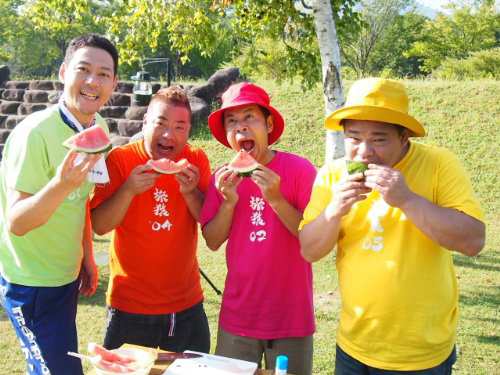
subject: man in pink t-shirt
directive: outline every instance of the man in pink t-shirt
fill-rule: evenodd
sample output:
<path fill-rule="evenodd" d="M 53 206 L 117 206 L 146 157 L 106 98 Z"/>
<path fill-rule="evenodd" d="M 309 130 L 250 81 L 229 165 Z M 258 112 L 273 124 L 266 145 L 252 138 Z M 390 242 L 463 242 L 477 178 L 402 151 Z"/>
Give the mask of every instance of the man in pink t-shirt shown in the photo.
<path fill-rule="evenodd" d="M 201 214 L 203 234 L 209 248 L 216 251 L 227 239 L 226 258 L 228 269 L 220 314 L 216 354 L 260 363 L 264 356 L 266 368 L 273 370 L 276 356 L 282 354 L 289 357 L 289 371 L 297 375 L 309 375 L 312 371 L 313 334 L 315 329 L 314 318 L 311 265 L 301 257 L 297 234 L 303 211 L 309 201 L 311 190 L 316 174 L 316 168 L 307 160 L 294 154 L 273 150 L 269 148 L 281 135 L 284 129 L 284 121 L 280 113 L 271 106 L 268 94 L 261 87 L 245 82 L 231 86 L 222 97 L 222 108 L 212 113 L 208 121 L 211 132 L 220 143 L 237 151 L 246 150 L 260 165 L 248 178 L 240 177 L 226 165 L 219 168 L 212 178 Z"/>

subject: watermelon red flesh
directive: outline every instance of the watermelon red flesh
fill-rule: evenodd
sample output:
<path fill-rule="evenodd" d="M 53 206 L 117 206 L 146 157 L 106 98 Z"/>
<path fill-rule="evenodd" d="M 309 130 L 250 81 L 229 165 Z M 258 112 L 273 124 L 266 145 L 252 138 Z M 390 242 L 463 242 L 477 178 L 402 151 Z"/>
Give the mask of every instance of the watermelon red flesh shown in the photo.
<path fill-rule="evenodd" d="M 149 160 L 148 163 L 156 172 L 164 174 L 173 174 L 181 172 L 189 163 L 186 159 L 182 159 L 177 162 L 171 160 L 166 158 L 154 160 Z"/>
<path fill-rule="evenodd" d="M 249 153 L 242 149 L 241 149 L 229 164 L 228 167 L 232 170 L 240 175 L 247 176 L 251 174 L 254 170 L 258 168 L 259 164 Z"/>
<path fill-rule="evenodd" d="M 89 353 L 100 356 L 102 360 L 107 362 L 114 363 L 122 365 L 126 365 L 130 363 L 135 362 L 135 359 L 117 353 L 106 349 L 102 346 L 95 343 L 88 343 L 88 349 Z"/>
<path fill-rule="evenodd" d="M 91 153 L 99 153 L 108 151 L 111 147 L 111 143 L 109 137 L 102 127 L 98 125 L 94 125 L 76 134 L 64 142 L 63 145 L 68 148 L 73 149 L 80 152 Z"/>

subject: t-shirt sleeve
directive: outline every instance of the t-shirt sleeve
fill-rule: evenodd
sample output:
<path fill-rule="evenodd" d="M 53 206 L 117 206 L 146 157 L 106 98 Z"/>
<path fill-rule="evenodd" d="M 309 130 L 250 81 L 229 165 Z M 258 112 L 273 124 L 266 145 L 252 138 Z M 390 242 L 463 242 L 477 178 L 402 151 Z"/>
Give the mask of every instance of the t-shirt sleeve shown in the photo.
<path fill-rule="evenodd" d="M 197 160 L 197 166 L 199 170 L 200 175 L 200 179 L 198 185 L 198 189 L 203 192 L 206 192 L 210 183 L 211 173 L 210 164 L 208 158 L 204 152 L 200 148 Z"/>
<path fill-rule="evenodd" d="M 297 209 L 303 212 L 310 200 L 311 196 L 312 189 L 317 173 L 315 166 L 307 160 L 303 159 L 303 164 L 300 169 L 299 178 L 297 182 L 298 186 L 297 187 L 298 192 Z"/>
<path fill-rule="evenodd" d="M 122 171 L 120 167 L 120 162 L 119 158 L 116 153 L 112 151 L 108 155 L 106 162 L 107 167 L 110 180 L 107 184 L 96 184 L 93 196 L 90 203 L 90 207 L 91 209 L 95 208 L 108 198 L 124 183 L 125 179 L 123 175 Z"/>
<path fill-rule="evenodd" d="M 441 207 L 452 208 L 462 212 L 479 220 L 484 222 L 484 215 L 481 209 L 480 204 L 473 191 L 471 180 L 468 174 L 456 156 L 448 150 L 444 150 L 442 155 L 437 173 L 437 187 L 435 191 L 435 203 Z"/>
<path fill-rule="evenodd" d="M 12 139 L 9 140 L 9 151 L 4 159 L 6 174 L 6 180 L 9 188 L 11 189 L 30 194 L 34 194 L 40 190 L 48 183 L 55 173 L 55 167 L 51 168 L 49 164 L 45 141 L 40 133 L 35 130 L 31 130 L 27 135 L 24 133 L 14 133 Z"/>
<path fill-rule="evenodd" d="M 212 220 L 218 211 L 222 201 L 222 198 L 215 185 L 215 173 L 210 179 L 209 185 L 205 197 L 204 203 L 201 211 L 200 218 L 200 223 L 202 227 Z"/>
<path fill-rule="evenodd" d="M 332 187 L 333 180 L 330 169 L 327 164 L 320 169 L 316 177 L 312 188 L 311 197 L 304 211 L 303 218 L 299 226 L 299 231 L 306 224 L 310 223 L 320 215 L 327 206 L 331 200 L 333 185 Z"/>

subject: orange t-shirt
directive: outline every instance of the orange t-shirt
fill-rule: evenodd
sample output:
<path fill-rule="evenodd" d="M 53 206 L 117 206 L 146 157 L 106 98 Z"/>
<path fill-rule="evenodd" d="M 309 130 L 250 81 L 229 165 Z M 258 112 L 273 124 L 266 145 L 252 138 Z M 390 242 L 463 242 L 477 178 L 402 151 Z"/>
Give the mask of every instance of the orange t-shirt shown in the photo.
<path fill-rule="evenodd" d="M 179 190 L 178 182 L 173 175 L 164 175 L 159 177 L 153 188 L 134 197 L 122 222 L 115 228 L 110 249 L 110 279 L 107 295 L 107 304 L 117 309 L 132 313 L 147 314 L 163 314 L 181 311 L 194 305 L 203 299 L 196 254 L 197 244 L 197 223 L 191 214 Z M 97 185 L 91 203 L 91 209 L 96 207 L 115 192 L 127 179 L 134 168 L 147 162 L 149 158 L 144 148 L 143 140 L 112 149 L 106 161 L 111 183 Z M 199 190 L 206 192 L 210 178 L 210 167 L 206 154 L 200 149 L 186 145 L 178 159 L 186 158 L 190 163 L 198 167 L 200 173 Z"/>

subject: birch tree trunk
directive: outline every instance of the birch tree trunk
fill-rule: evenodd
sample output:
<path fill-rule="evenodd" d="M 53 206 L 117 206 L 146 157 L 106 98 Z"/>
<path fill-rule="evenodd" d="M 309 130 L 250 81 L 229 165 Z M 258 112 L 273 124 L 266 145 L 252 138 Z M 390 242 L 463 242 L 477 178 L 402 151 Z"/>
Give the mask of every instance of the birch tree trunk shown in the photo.
<path fill-rule="evenodd" d="M 330 0 L 313 0 L 312 4 L 315 27 L 319 45 L 322 65 L 322 75 L 325 109 L 325 117 L 344 104 L 344 99 L 343 90 L 340 73 L 340 52 L 335 23 L 332 12 Z M 326 130 L 325 153 L 325 162 L 344 156 L 343 132 Z"/>

